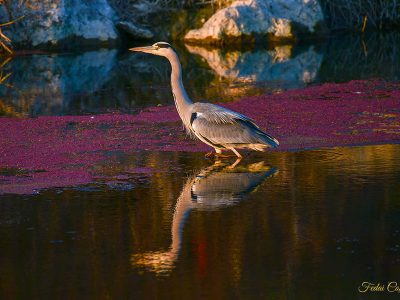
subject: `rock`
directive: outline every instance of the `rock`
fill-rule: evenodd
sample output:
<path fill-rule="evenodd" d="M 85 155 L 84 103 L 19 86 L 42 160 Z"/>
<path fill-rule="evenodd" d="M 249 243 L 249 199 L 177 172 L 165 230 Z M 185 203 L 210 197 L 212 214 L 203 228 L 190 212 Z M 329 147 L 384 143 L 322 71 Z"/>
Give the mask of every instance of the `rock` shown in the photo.
<path fill-rule="evenodd" d="M 292 46 L 289 45 L 277 46 L 272 50 L 260 50 L 242 53 L 237 51 L 228 52 L 224 52 L 219 49 L 206 49 L 202 47 L 185 45 L 189 52 L 201 56 L 208 64 L 213 71 L 219 76 L 237 81 L 248 82 L 272 82 L 277 81 L 281 82 L 286 82 L 293 87 L 300 87 L 315 80 L 323 58 L 322 54 L 317 53 L 312 46 L 295 56 L 292 56 Z"/>
<path fill-rule="evenodd" d="M 144 39 L 151 39 L 155 36 L 154 35 L 151 31 L 145 28 L 137 26 L 131 22 L 125 21 L 121 21 L 116 24 L 117 28 L 127 33 L 133 37 L 135 38 Z"/>
<path fill-rule="evenodd" d="M 238 0 L 228 7 L 218 11 L 199 29 L 192 30 L 187 33 L 185 37 L 186 41 L 205 43 L 225 41 L 232 39 L 261 36 L 267 36 L 271 39 L 281 40 L 284 39 L 294 39 L 299 38 L 302 33 L 316 34 L 323 22 L 323 15 L 322 10 L 317 0 L 275 0 L 271 1 L 261 0 Z"/>
<path fill-rule="evenodd" d="M 80 46 L 85 43 L 90 44 L 99 44 L 110 43 L 116 40 L 118 37 L 114 24 L 116 17 L 114 10 L 109 6 L 107 0 L 44 0 L 40 1 L 28 2 L 14 1 L 10 1 L 10 14 L 16 17 L 21 16 L 25 16 L 23 19 L 4 29 L 5 33 L 10 37 L 14 45 L 21 45 L 25 47 L 36 47 L 42 45 L 51 45 L 55 46 L 66 45 L 71 42 L 77 42 Z M 4 18 L 5 12 L 4 11 L 0 13 Z"/>

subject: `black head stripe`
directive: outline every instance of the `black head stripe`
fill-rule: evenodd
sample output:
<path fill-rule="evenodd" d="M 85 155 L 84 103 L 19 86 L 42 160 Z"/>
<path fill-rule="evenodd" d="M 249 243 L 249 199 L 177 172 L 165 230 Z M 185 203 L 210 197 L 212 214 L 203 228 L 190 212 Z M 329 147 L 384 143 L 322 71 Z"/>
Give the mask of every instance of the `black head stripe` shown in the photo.
<path fill-rule="evenodd" d="M 173 47 L 169 44 L 164 42 L 161 42 L 157 43 L 154 45 L 160 48 L 171 48 Z"/>
<path fill-rule="evenodd" d="M 159 42 L 155 44 L 156 47 L 157 45 L 158 49 L 164 48 L 162 49 L 172 49 L 174 51 L 176 50 L 169 44 L 165 42 Z"/>

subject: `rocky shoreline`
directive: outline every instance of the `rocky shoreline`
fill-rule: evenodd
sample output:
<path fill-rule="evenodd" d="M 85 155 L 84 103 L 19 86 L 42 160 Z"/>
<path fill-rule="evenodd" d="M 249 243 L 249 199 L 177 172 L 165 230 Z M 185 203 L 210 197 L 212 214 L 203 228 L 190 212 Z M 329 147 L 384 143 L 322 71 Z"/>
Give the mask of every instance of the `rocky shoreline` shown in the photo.
<path fill-rule="evenodd" d="M 181 26 L 182 36 L 186 41 L 195 44 L 234 44 L 264 39 L 269 41 L 292 42 L 299 39 L 325 35 L 327 32 L 322 9 L 317 0 L 302 1 L 298 0 L 283 1 L 277 0 L 266 2 L 262 0 L 238 0 L 231 3 L 227 0 L 220 9 L 214 10 L 208 20 L 202 19 L 202 28 L 195 29 L 198 24 L 187 24 L 178 16 L 172 20 L 170 15 L 174 8 L 152 5 L 148 3 L 115 1 L 111 0 L 72 1 L 60 0 L 46 0 L 32 4 L 12 1 L 5 5 L 0 4 L 0 24 L 14 22 L 3 28 L 5 34 L 12 42 L 16 49 L 79 49 L 83 47 L 114 47 L 122 40 L 147 40 L 162 39 L 165 30 L 173 40 L 172 32 Z M 166 15 L 160 22 L 154 14 Z M 194 10 L 191 14 L 197 15 L 198 11 Z"/>

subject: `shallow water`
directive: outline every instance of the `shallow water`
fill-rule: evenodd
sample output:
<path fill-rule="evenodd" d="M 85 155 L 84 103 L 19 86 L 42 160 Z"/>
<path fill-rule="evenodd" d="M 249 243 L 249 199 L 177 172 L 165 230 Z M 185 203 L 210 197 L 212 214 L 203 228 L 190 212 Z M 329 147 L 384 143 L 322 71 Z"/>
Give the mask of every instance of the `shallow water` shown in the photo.
<path fill-rule="evenodd" d="M 232 159 L 214 164 L 200 153 L 145 152 L 122 155 L 93 167 L 105 174 L 89 185 L 43 191 L 35 195 L 0 195 L 0 298 L 25 299 L 61 298 L 128 299 L 270 299 L 352 299 L 365 297 L 356 291 L 363 281 L 378 282 L 397 281 L 400 275 L 400 145 L 382 145 L 293 152 L 252 153 L 231 170 Z M 388 293 L 374 294 L 379 300 Z"/>
<path fill-rule="evenodd" d="M 334 82 L 343 82 L 355 79 L 379 78 L 398 81 L 400 77 L 400 33 L 389 33 L 384 35 L 348 36 L 333 37 L 325 41 L 299 45 L 265 46 L 261 45 L 245 50 L 215 50 L 186 45 L 175 45 L 182 61 L 184 76 L 184 83 L 189 94 L 196 102 L 205 99 L 211 102 L 224 102 L 233 101 L 246 96 L 277 92 L 288 89 L 299 88 L 315 83 Z M 168 62 L 164 58 L 141 54 L 128 53 L 126 49 L 105 49 L 80 53 L 44 54 L 18 56 L 7 63 L 0 61 L 0 115 L 21 116 L 88 114 L 110 112 L 108 111 L 133 112 L 147 106 L 172 104 L 173 100 L 169 85 L 170 69 Z"/>
<path fill-rule="evenodd" d="M 0 194 L 0 298 L 41 299 L 45 298 L 146 299 L 311 299 L 352 299 L 365 297 L 356 291 L 363 281 L 385 284 L 400 278 L 400 145 L 383 145 L 290 152 L 252 153 L 232 169 L 233 159 L 217 163 L 204 159 L 203 153 L 142 151 L 136 152 L 111 151 L 102 163 L 97 159 L 85 163 L 96 176 L 90 184 L 37 191 L 34 185 L 25 190 L 36 190 L 34 195 Z M 248 96 L 304 87 L 311 84 L 373 78 L 398 81 L 400 77 L 399 34 L 336 37 L 324 42 L 294 46 L 258 47 L 244 51 L 206 49 L 176 44 L 182 60 L 185 86 L 194 100 L 208 99 L 212 102 L 229 102 Z M 7 77 L 0 86 L 0 115 L 21 116 L 97 114 L 111 111 L 134 113 L 144 107 L 173 104 L 169 83 L 169 65 L 163 58 L 131 54 L 124 50 L 102 50 L 80 53 L 48 54 L 17 56 L 0 69 L 1 78 Z M 43 175 L 41 169 L 34 171 L 21 168 L 4 168 L 0 167 L 0 186 L 4 187 L 12 176 L 28 180 Z M 389 293 L 375 294 L 380 300 Z"/>

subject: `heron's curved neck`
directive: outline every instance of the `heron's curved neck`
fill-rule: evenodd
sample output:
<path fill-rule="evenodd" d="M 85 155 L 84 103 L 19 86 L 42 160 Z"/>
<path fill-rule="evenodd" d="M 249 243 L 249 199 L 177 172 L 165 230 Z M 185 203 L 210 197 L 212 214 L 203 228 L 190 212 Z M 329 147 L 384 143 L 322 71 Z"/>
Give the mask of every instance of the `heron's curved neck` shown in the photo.
<path fill-rule="evenodd" d="M 172 68 L 171 75 L 171 83 L 172 91 L 174 98 L 175 104 L 179 114 L 185 126 L 188 128 L 190 127 L 190 123 L 189 106 L 193 103 L 188 96 L 184 88 L 182 81 L 182 70 L 180 62 L 178 57 L 175 52 L 167 57 L 170 63 Z"/>

